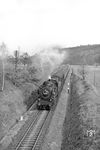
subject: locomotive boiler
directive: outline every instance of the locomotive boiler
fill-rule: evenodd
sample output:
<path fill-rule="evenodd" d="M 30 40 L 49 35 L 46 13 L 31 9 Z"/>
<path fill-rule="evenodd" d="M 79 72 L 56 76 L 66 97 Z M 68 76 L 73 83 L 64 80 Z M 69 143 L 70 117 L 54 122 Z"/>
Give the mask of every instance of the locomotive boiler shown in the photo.
<path fill-rule="evenodd" d="M 43 109 L 50 110 L 53 105 L 55 104 L 58 93 L 58 84 L 56 80 L 54 79 L 50 79 L 46 81 L 40 86 L 38 90 L 38 93 L 39 97 L 38 95 L 37 108 L 39 109 Z"/>

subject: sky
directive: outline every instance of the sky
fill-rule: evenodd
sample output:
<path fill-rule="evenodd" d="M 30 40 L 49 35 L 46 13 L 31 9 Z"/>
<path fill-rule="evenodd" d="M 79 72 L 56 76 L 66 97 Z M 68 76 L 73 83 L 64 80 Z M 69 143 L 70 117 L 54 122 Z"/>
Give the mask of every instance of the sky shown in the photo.
<path fill-rule="evenodd" d="M 22 51 L 26 51 L 34 53 L 44 47 L 52 46 L 57 45 L 62 47 L 66 47 L 89 44 L 99 44 L 100 42 L 100 8 L 100 0 L 0 0 L 0 44 L 4 41 L 8 48 L 11 52 L 17 49 L 19 49 Z"/>

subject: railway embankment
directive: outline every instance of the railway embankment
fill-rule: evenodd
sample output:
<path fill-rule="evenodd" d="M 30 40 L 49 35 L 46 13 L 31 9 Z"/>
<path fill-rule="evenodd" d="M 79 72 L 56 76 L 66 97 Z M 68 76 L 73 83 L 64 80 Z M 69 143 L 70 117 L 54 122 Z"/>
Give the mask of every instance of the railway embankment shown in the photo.
<path fill-rule="evenodd" d="M 71 90 L 66 111 L 66 115 L 65 120 L 63 126 L 63 138 L 61 146 L 61 150 L 99 150 L 100 148 L 100 98 L 97 93 L 96 89 L 92 86 L 86 81 L 80 79 L 80 78 L 73 74 L 72 78 L 71 79 L 71 87 L 70 85 Z"/>
<path fill-rule="evenodd" d="M 55 111 L 53 116 L 49 127 L 47 133 L 45 137 L 44 142 L 41 149 L 44 150 L 59 150 L 61 149 L 62 133 L 62 129 L 64 120 L 66 113 L 67 102 L 69 94 L 68 93 L 67 89 L 68 87 L 69 77 L 68 77 L 65 82 L 63 89 L 59 98 L 59 100 Z"/>

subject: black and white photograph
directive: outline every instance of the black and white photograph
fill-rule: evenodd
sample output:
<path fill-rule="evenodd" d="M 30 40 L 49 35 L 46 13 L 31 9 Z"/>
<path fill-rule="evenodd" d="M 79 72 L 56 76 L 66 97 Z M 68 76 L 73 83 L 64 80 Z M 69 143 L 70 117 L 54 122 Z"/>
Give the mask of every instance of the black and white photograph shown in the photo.
<path fill-rule="evenodd" d="M 0 150 L 100 150 L 100 74 L 100 0 L 0 0 Z"/>

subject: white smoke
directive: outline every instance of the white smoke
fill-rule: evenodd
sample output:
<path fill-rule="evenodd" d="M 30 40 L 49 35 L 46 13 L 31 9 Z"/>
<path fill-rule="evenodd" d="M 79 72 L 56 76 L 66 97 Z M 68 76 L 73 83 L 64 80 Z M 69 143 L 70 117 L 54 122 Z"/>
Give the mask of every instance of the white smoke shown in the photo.
<path fill-rule="evenodd" d="M 40 59 L 40 63 L 42 71 L 42 77 L 45 79 L 49 77 L 49 76 L 53 71 L 54 70 L 64 61 L 64 59 L 68 57 L 68 56 L 67 52 L 61 50 L 57 48 L 50 48 L 40 51 L 38 55 Z"/>

